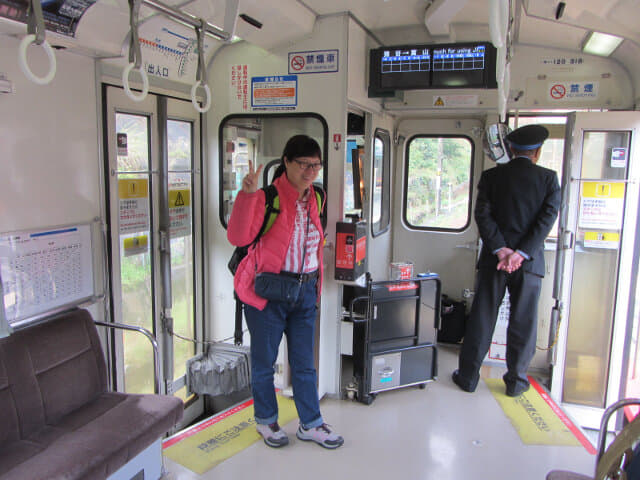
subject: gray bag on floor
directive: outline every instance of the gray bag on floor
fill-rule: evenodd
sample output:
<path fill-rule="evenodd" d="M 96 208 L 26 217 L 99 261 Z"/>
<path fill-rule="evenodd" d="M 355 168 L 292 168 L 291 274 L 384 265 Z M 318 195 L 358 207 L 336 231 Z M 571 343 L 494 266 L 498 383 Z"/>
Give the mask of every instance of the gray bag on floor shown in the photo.
<path fill-rule="evenodd" d="M 187 387 L 190 393 L 213 395 L 225 395 L 242 390 L 250 386 L 250 355 L 248 346 L 238 346 L 221 343 L 210 345 L 207 353 L 192 358 L 187 361 Z"/>

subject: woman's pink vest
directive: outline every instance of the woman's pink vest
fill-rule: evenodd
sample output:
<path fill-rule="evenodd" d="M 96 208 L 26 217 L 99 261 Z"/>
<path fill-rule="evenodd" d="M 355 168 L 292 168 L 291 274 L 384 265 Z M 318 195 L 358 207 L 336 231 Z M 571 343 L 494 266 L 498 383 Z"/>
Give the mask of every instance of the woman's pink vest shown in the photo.
<path fill-rule="evenodd" d="M 295 204 L 298 197 L 298 192 L 283 174 L 273 182 L 278 191 L 280 210 L 271 228 L 261 237 L 256 246 L 250 249 L 247 255 L 240 263 L 234 277 L 234 289 L 242 302 L 261 310 L 266 306 L 267 300 L 255 294 L 254 285 L 256 272 L 268 272 L 279 273 L 283 267 L 290 240 L 293 234 L 296 214 Z M 238 246 L 250 244 L 257 235 L 264 220 L 265 208 L 265 195 L 262 189 L 250 194 L 240 191 L 237 196 L 227 230 L 227 237 L 231 244 Z M 313 193 L 309 198 L 310 218 L 319 232 L 323 232 L 318 210 L 318 206 Z M 323 267 L 323 242 L 321 241 L 318 250 L 318 261 L 320 272 L 318 284 L 318 295 L 321 290 Z"/>

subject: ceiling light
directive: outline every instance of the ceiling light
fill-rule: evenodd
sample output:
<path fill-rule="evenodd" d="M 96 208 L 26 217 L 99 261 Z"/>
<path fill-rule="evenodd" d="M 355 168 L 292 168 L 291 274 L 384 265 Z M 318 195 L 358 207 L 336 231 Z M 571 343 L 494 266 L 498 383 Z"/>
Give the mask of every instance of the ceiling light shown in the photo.
<path fill-rule="evenodd" d="M 590 32 L 587 36 L 582 48 L 583 52 L 594 55 L 605 56 L 609 56 L 620 44 L 624 38 L 608 34 L 597 32 Z"/>

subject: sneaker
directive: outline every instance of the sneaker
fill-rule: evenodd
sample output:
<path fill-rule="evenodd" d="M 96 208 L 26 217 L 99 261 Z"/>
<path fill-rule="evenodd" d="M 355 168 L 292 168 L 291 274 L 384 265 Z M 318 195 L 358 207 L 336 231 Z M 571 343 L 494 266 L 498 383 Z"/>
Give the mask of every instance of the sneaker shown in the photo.
<path fill-rule="evenodd" d="M 328 449 L 334 449 L 340 447 L 344 442 L 344 438 L 333 432 L 328 424 L 324 423 L 316 428 L 305 429 L 301 424 L 299 427 L 296 434 L 297 438 L 304 441 L 312 441 Z"/>
<path fill-rule="evenodd" d="M 289 443 L 289 440 L 286 434 L 279 426 L 277 422 L 268 425 L 262 424 L 257 424 L 256 427 L 257 432 L 263 437 L 265 443 L 269 446 L 275 448 L 283 447 Z"/>

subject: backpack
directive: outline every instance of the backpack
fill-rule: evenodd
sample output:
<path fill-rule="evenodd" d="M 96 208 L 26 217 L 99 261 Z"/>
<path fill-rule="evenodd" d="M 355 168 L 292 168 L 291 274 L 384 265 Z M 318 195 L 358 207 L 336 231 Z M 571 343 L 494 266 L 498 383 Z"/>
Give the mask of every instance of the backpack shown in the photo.
<path fill-rule="evenodd" d="M 258 233 L 252 242 L 244 246 L 236 247 L 228 263 L 228 268 L 234 276 L 240 263 L 247 255 L 250 247 L 256 244 L 262 235 L 264 235 L 272 226 L 280 212 L 279 205 L 279 197 L 276 187 L 272 184 L 262 188 L 265 194 L 265 215 L 262 224 Z M 313 185 L 314 191 L 323 228 L 326 226 L 323 211 L 325 196 L 324 190 L 320 187 Z"/>

